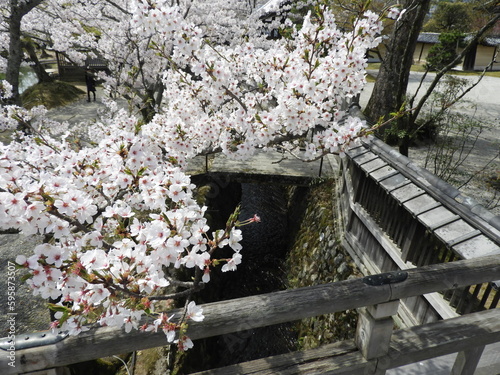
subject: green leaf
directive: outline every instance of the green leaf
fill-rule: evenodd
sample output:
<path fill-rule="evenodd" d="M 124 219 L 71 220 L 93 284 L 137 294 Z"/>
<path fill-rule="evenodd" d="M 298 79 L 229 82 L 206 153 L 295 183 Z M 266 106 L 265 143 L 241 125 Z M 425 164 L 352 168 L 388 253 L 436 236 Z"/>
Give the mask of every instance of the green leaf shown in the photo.
<path fill-rule="evenodd" d="M 69 308 L 65 306 L 61 305 L 54 304 L 50 303 L 48 303 L 48 306 L 51 311 L 67 313 L 69 312 Z"/>

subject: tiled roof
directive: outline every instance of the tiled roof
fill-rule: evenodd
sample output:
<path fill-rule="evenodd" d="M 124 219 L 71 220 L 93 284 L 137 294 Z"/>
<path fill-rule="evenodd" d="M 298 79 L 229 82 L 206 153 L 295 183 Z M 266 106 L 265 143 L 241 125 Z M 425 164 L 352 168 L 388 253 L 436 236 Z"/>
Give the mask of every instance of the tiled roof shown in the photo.
<path fill-rule="evenodd" d="M 433 44 L 438 43 L 440 33 L 433 33 L 428 32 L 424 33 L 420 33 L 418 37 L 417 42 L 424 43 L 428 43 Z"/>
<path fill-rule="evenodd" d="M 425 43 L 432 44 L 438 43 L 440 33 L 423 32 L 425 33 L 420 33 L 417 42 L 421 43 Z M 490 36 L 482 39 L 480 42 L 481 45 L 490 46 L 500 46 L 500 36 Z M 466 42 L 472 38 L 472 35 L 468 35 L 464 38 Z"/>

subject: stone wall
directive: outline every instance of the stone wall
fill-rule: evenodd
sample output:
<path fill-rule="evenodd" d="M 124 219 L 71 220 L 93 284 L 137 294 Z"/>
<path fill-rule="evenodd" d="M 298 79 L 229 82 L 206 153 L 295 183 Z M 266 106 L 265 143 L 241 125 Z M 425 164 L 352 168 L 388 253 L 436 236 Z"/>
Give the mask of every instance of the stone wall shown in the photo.
<path fill-rule="evenodd" d="M 320 181 L 307 189 L 295 187 L 290 190 L 290 212 L 295 235 L 292 240 L 287 260 L 288 281 L 289 289 L 345 280 L 349 278 L 362 276 L 348 254 L 340 245 L 340 224 L 337 217 L 335 187 L 335 179 Z M 356 326 L 357 315 L 356 311 L 346 311 L 302 320 L 297 326 L 299 337 L 299 349 L 310 349 L 328 343 L 339 341 L 354 337 Z"/>

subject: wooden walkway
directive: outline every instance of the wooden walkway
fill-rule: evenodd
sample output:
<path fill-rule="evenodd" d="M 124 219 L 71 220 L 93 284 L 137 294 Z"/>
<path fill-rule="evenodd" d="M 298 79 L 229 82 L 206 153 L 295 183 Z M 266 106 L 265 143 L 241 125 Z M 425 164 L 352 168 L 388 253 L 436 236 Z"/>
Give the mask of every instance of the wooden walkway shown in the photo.
<path fill-rule="evenodd" d="M 233 160 L 220 153 L 208 156 L 209 157 L 202 156 L 196 157 L 188 166 L 187 173 L 191 175 L 195 183 L 202 179 L 208 178 L 223 181 L 229 180 L 237 182 L 269 183 L 278 184 L 303 185 L 308 185 L 318 179 L 332 177 L 338 170 L 338 166 L 334 157 L 328 157 L 312 162 L 304 162 L 289 155 L 274 151 L 258 151 L 254 156 L 246 160 Z"/>

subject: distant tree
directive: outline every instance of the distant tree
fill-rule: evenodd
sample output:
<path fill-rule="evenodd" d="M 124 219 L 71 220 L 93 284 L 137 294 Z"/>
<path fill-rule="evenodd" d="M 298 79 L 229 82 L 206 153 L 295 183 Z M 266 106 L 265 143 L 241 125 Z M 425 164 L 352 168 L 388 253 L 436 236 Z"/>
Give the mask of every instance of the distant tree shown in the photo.
<path fill-rule="evenodd" d="M 471 31 L 472 23 L 472 3 L 458 2 L 451 2 L 448 1 L 444 2 L 439 2 L 435 11 L 431 19 L 425 24 L 424 31 L 435 32 L 449 32 L 453 31 L 458 32 L 467 32 Z"/>
<path fill-rule="evenodd" d="M 500 7 L 496 5 L 497 1 L 482 1 L 473 4 L 475 10 L 481 11 L 488 16 L 482 24 L 475 30 L 467 44 L 453 60 L 438 70 L 431 84 L 418 102 L 414 105 L 416 95 L 407 93 L 408 80 L 417 38 L 430 5 L 431 1 L 406 0 L 402 5 L 403 12 L 395 26 L 386 44 L 387 52 L 382 62 L 379 74 L 367 106 L 364 111 L 365 115 L 372 121 L 387 120 L 393 114 L 399 111 L 399 116 L 388 133 L 386 128 L 384 134 L 379 134 L 388 142 L 387 135 L 396 136 L 392 140 L 396 142 L 401 154 L 408 156 L 409 147 L 419 128 L 417 120 L 426 102 L 441 78 L 461 60 L 500 20 Z M 400 111 L 412 109 L 410 113 L 404 113 Z"/>
<path fill-rule="evenodd" d="M 431 48 L 426 59 L 426 68 L 431 71 L 440 70 L 455 60 L 458 54 L 458 47 L 464 47 L 464 34 L 460 32 L 449 32 L 441 33 L 439 37 L 439 42 L 433 46 Z"/>
<path fill-rule="evenodd" d="M 472 30 L 479 30 L 482 26 L 486 24 L 491 17 L 491 14 L 500 12 L 500 2 L 496 1 L 479 1 L 477 0 L 473 2 L 473 8 L 471 26 Z M 500 35 L 500 22 L 498 22 L 489 29 L 484 35 Z"/>

